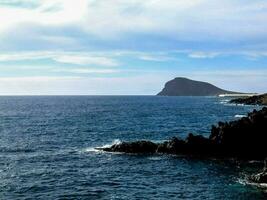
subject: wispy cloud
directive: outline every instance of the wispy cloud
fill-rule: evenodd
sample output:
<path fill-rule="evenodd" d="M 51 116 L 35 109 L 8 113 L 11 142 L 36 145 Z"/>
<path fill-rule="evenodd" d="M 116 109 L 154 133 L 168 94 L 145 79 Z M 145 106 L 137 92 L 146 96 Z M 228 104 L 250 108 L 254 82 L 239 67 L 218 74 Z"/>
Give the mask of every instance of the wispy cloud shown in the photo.
<path fill-rule="evenodd" d="M 79 65 L 95 65 L 100 66 L 111 67 L 118 66 L 119 62 L 112 58 L 103 56 L 93 55 L 96 53 L 84 52 L 81 53 L 77 52 L 49 52 L 43 51 L 45 52 L 40 52 L 36 51 L 38 52 L 22 52 L 8 53 L 0 54 L 0 62 L 7 61 L 18 61 L 33 60 L 46 59 L 50 59 L 59 63 L 63 63 Z"/>
<path fill-rule="evenodd" d="M 57 56 L 53 57 L 53 60 L 58 61 L 56 62 L 67 63 L 81 65 L 88 65 L 88 64 L 104 66 L 116 66 L 120 65 L 114 60 L 109 58 L 103 57 L 97 57 L 76 55 L 64 55 L 60 56 Z"/>
<path fill-rule="evenodd" d="M 223 56 L 244 56 L 250 59 L 256 59 L 262 57 L 267 57 L 267 50 L 247 50 L 238 49 L 234 50 L 228 50 L 206 51 L 194 51 L 190 50 L 180 51 L 176 51 L 179 52 L 184 53 L 188 55 L 188 57 L 198 59 L 206 59 L 218 57 Z"/>
<path fill-rule="evenodd" d="M 163 62 L 166 61 L 174 60 L 174 58 L 169 57 L 165 55 L 166 56 L 162 55 L 151 55 L 145 54 L 140 56 L 139 55 L 139 59 L 147 61 Z"/>
<path fill-rule="evenodd" d="M 85 68 L 77 68 L 69 69 L 63 68 L 65 69 L 55 69 L 51 71 L 56 72 L 63 72 L 67 73 L 82 74 L 107 74 L 118 73 L 119 71 L 120 70 L 108 69 L 101 69 Z"/>
<path fill-rule="evenodd" d="M 201 59 L 208 58 L 213 58 L 222 54 L 218 53 L 219 52 L 191 52 L 193 53 L 189 53 L 188 56 L 192 58 L 197 58 Z"/>

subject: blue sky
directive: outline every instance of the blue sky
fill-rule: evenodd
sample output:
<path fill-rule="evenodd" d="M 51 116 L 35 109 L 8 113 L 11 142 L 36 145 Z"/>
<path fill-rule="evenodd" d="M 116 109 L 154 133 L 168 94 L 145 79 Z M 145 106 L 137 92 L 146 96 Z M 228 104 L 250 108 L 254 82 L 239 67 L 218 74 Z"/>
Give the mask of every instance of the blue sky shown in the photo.
<path fill-rule="evenodd" d="M 124 94 L 128 95 L 141 94 L 155 94 L 161 90 L 165 82 L 177 76 L 181 76 L 210 82 L 226 89 L 247 92 L 257 92 L 262 93 L 267 91 L 267 2 L 262 0 L 172 0 L 40 0 L 0 0 L 0 95 L 77 94 L 99 95 L 104 94 Z"/>

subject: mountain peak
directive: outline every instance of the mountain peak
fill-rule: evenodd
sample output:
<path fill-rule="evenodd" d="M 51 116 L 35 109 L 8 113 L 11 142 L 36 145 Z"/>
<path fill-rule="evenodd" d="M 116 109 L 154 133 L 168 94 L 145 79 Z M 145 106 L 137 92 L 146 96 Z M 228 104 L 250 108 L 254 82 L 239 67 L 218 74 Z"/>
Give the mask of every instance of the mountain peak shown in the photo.
<path fill-rule="evenodd" d="M 221 94 L 226 94 L 224 93 L 231 94 L 235 93 L 237 92 L 228 91 L 215 86 L 209 83 L 200 81 L 193 80 L 183 77 L 177 77 L 172 80 L 168 81 L 163 89 L 158 95 L 163 96 L 215 96 Z"/>

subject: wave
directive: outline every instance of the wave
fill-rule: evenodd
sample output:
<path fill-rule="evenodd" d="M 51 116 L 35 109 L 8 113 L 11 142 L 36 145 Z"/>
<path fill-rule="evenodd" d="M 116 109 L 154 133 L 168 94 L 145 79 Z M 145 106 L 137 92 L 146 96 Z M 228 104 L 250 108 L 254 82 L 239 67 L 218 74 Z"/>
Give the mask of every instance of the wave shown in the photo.
<path fill-rule="evenodd" d="M 103 145 L 104 146 L 89 147 L 83 150 L 82 152 L 102 152 L 102 150 L 100 149 L 107 148 L 108 148 L 112 146 L 117 144 L 121 144 L 122 143 L 121 140 L 117 139 L 114 140 L 110 143 Z"/>
<path fill-rule="evenodd" d="M 238 118 L 246 117 L 246 115 L 244 115 L 238 114 L 233 117 Z"/>
<path fill-rule="evenodd" d="M 220 103 L 223 104 L 227 103 L 231 100 L 229 99 L 223 99 L 225 100 L 220 100 Z"/>
<path fill-rule="evenodd" d="M 248 185 L 256 187 L 263 189 L 264 189 L 265 192 L 267 192 L 267 183 L 257 183 L 250 181 L 247 179 L 238 179 L 238 180 L 237 182 L 243 185 Z"/>
<path fill-rule="evenodd" d="M 158 161 L 164 159 L 164 157 L 162 156 L 151 156 L 147 158 L 149 159 L 147 160 Z"/>

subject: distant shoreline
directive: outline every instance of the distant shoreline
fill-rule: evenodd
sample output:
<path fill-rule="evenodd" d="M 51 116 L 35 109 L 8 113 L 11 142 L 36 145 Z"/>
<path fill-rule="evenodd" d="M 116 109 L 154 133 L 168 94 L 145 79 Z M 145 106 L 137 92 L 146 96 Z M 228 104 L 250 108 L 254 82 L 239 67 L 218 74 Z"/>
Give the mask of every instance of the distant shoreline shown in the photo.
<path fill-rule="evenodd" d="M 255 93 L 238 93 L 236 94 L 223 94 L 217 95 L 220 97 L 251 97 L 259 94 Z"/>

